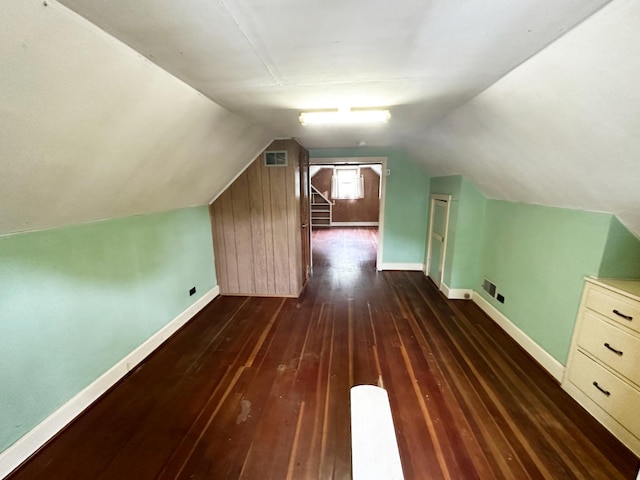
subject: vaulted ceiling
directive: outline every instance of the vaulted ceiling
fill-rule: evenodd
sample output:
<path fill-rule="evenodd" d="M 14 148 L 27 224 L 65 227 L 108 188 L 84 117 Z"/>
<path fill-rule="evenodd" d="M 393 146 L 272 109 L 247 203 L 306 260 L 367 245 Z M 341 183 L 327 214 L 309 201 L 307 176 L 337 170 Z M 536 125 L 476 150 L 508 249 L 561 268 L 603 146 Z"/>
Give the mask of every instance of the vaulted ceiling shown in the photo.
<path fill-rule="evenodd" d="M 484 90 L 508 72 L 604 5 L 609 0 L 493 0 L 489 1 L 379 0 L 320 1 L 316 0 L 187 0 L 176 2 L 161 0 L 60 0 L 66 5 L 229 110 L 270 128 L 275 136 L 296 137 L 308 148 L 356 146 L 361 141 L 376 145 L 399 145 L 423 132 L 424 128 Z M 301 109 L 370 106 L 392 107 L 393 122 L 383 129 L 315 129 L 302 127 L 297 120 Z"/>
<path fill-rule="evenodd" d="M 294 137 L 308 148 L 372 146 L 406 148 L 430 175 L 465 174 L 490 197 L 615 213 L 634 232 L 640 236 L 640 96 L 640 8 L 631 0 L 550 0 L 492 1 L 288 0 L 60 0 L 68 9 L 52 0 L 27 0 L 4 5 L 0 28 L 0 119 L 2 123 L 0 202 L 8 206 L 0 215 L 0 234 L 205 203 L 220 192 L 273 137 Z M 385 106 L 391 110 L 391 122 L 379 127 L 304 128 L 297 120 L 301 109 L 349 107 Z"/>

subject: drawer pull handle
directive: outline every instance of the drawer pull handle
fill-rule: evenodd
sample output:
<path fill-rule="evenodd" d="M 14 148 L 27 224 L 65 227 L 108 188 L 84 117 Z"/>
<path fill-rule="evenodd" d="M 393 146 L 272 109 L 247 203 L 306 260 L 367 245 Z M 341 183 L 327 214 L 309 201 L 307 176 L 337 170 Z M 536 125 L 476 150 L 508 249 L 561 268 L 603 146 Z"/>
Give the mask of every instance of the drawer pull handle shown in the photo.
<path fill-rule="evenodd" d="M 612 347 L 611 347 L 609 343 L 604 343 L 604 345 L 606 348 L 620 356 L 624 355 L 623 354 L 623 352 Z"/>
<path fill-rule="evenodd" d="M 613 312 L 615 314 L 625 319 L 625 320 L 632 321 L 634 317 L 626 315 L 620 312 L 616 309 L 614 309 Z"/>
<path fill-rule="evenodd" d="M 597 382 L 595 381 L 594 380 L 593 384 L 595 387 L 608 397 L 611 394 L 610 391 L 605 390 L 599 386 Z"/>

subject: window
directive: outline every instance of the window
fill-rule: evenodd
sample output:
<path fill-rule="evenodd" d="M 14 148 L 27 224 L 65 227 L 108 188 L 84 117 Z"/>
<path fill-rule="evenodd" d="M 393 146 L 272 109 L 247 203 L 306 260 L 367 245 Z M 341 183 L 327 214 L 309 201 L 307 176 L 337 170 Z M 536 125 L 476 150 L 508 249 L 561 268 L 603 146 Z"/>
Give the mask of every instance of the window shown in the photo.
<path fill-rule="evenodd" d="M 360 175 L 360 167 L 356 166 L 348 166 L 344 167 L 334 167 L 334 171 L 332 179 L 332 199 L 360 199 L 364 197 L 364 180 L 362 175 Z"/>
<path fill-rule="evenodd" d="M 287 151 L 265 151 L 264 156 L 264 160 L 265 166 L 278 166 L 287 167 Z"/>

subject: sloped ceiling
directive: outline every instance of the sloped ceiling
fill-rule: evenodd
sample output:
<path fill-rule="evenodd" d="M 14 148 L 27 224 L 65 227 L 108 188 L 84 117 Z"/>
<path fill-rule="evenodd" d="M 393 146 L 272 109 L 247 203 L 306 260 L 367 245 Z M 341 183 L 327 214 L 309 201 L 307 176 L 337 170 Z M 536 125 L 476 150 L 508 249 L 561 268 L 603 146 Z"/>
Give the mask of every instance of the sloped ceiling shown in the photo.
<path fill-rule="evenodd" d="M 232 180 L 270 141 L 272 134 L 218 105 L 58 3 L 30 1 L 3 2 L 0 18 L 0 234 L 39 229 L 206 204 Z"/>
<path fill-rule="evenodd" d="M 422 138 L 414 138 L 409 149 L 433 175 L 464 174 L 492 198 L 603 212 L 615 213 L 626 227 L 640 239 L 640 3 L 633 0 L 616 0 L 468 103 L 454 111 L 436 125 L 426 130 Z"/>
<path fill-rule="evenodd" d="M 218 103 L 246 118 L 272 127 L 276 136 L 295 137 L 308 148 L 356 146 L 360 142 L 378 146 L 403 144 L 406 139 L 421 135 L 425 127 L 485 89 L 512 69 L 601 7 L 608 0 L 499 0 L 481 1 L 401 0 L 328 0 L 187 0 L 176 2 L 161 0 L 61 0 L 68 6 Z M 310 108 L 390 106 L 394 121 L 384 128 L 347 128 L 323 129 L 303 128 L 298 121 L 299 111 Z"/>
<path fill-rule="evenodd" d="M 1 133 L 11 140 L 1 153 L 2 168 L 9 157 L 9 193 L 0 193 L 0 201 L 12 201 L 9 222 L 0 217 L 3 231 L 46 225 L 50 210 L 59 210 L 48 223 L 57 224 L 198 204 L 217 195 L 254 154 L 272 137 L 295 137 L 308 148 L 357 146 L 360 142 L 373 146 L 407 147 L 430 174 L 465 174 L 492 197 L 590 209 L 603 209 L 617 213 L 628 226 L 635 227 L 637 171 L 629 160 L 635 152 L 635 124 L 628 113 L 639 105 L 634 91 L 625 91 L 621 103 L 618 86 L 629 90 L 631 83 L 615 77 L 635 74 L 638 56 L 617 27 L 638 24 L 631 0 L 616 0 L 599 12 L 608 0 L 434 1 L 351 0 L 347 2 L 308 0 L 184 0 L 62 0 L 63 4 L 140 53 L 139 57 L 54 1 L 26 0 L 4 8 L 0 26 L 9 25 L 0 47 L 2 74 L 9 74 L 9 99 L 16 90 L 31 103 L 28 109 L 22 104 L 1 112 L 12 128 Z M 393 114 L 390 124 L 374 128 L 315 129 L 298 125 L 299 110 L 342 107 L 388 106 Z M 603 199 L 612 194 L 595 188 L 597 171 L 584 167 L 584 151 L 591 155 L 587 166 L 621 155 L 627 160 L 612 164 L 636 175 L 620 175 L 617 186 L 624 193 L 616 203 Z M 614 31 L 596 28 L 596 33 L 610 38 L 601 46 L 601 37 L 584 34 L 575 46 L 569 36 L 542 50 L 597 11 L 576 33 L 602 22 Z M 607 125 L 599 125 L 596 119 L 615 120 L 617 143 Z M 151 61 L 201 93 L 203 97 L 152 65 Z M 607 48 L 610 56 L 603 69 L 588 62 L 599 61 Z M 559 44 L 557 56 L 543 60 Z M 61 134 L 60 154 L 52 154 Z M 26 197 L 31 209 L 18 208 Z M 566 121 L 584 128 L 572 130 Z M 596 77 L 585 82 L 582 73 Z M 46 213 L 37 217 L 38 206 Z"/>

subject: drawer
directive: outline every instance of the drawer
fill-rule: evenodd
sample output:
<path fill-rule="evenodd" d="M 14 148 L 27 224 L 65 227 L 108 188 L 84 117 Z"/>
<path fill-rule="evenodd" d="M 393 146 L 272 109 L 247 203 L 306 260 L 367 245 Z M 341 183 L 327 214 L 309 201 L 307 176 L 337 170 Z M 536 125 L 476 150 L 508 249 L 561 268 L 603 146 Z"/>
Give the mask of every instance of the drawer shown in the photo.
<path fill-rule="evenodd" d="M 640 387 L 640 338 L 630 334 L 605 321 L 589 310 L 585 310 L 578 338 L 578 344 L 581 349 L 585 350 L 602 362 L 636 384 Z"/>
<path fill-rule="evenodd" d="M 640 403 L 640 392 L 608 371 L 597 363 L 578 351 L 574 354 L 573 364 L 569 376 L 569 380 L 599 406 L 635 436 L 640 439 L 640 417 L 638 410 Z M 603 390 L 609 394 L 604 393 L 595 386 L 594 381 Z"/>
<path fill-rule="evenodd" d="M 590 286 L 586 298 L 586 307 L 603 315 L 615 321 L 628 328 L 640 333 L 640 303 L 609 291 L 598 287 Z"/>

